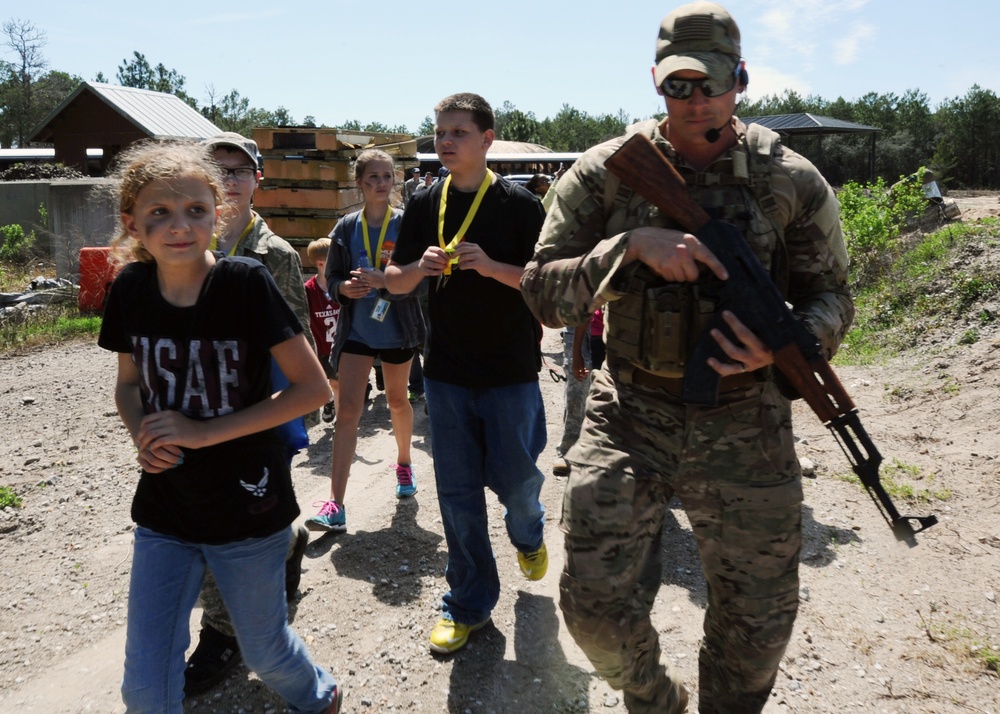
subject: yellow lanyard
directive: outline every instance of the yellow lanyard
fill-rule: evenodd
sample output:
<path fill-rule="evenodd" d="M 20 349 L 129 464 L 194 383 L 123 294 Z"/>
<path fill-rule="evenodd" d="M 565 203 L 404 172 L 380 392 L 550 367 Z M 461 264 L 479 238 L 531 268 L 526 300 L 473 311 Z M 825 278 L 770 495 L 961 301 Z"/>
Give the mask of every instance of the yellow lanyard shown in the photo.
<path fill-rule="evenodd" d="M 472 204 L 460 228 L 450 242 L 446 243 L 444 237 L 444 227 L 448 192 L 452 176 L 448 175 L 445 180 L 439 206 L 438 231 L 439 245 L 450 255 L 464 238 L 480 206 L 484 196 L 492 182 L 494 174 L 491 170 L 487 169 L 486 174 L 479 188 Z M 451 275 L 452 265 L 458 264 L 458 257 L 453 257 L 445 267 L 444 275 Z"/>
<path fill-rule="evenodd" d="M 237 240 L 230 249 L 227 255 L 232 257 L 242 241 L 249 233 L 252 229 L 254 224 L 254 218 L 251 217 L 250 221 Z M 209 246 L 209 250 L 216 250 L 218 246 L 218 236 L 214 233 Z"/>
<path fill-rule="evenodd" d="M 391 207 L 387 207 L 384 219 L 381 228 L 377 246 L 376 258 L 372 257 L 369 238 L 368 226 L 364 209 L 362 209 L 361 222 L 362 227 L 364 248 L 369 258 L 369 264 L 375 269 L 381 269 L 382 248 L 392 216 L 392 211 Z"/>

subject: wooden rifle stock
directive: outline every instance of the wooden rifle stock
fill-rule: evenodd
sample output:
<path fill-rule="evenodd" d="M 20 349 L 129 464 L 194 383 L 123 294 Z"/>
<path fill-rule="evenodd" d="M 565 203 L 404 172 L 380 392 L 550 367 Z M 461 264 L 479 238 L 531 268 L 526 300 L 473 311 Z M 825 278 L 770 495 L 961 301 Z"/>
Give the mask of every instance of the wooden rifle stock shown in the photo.
<path fill-rule="evenodd" d="M 693 199 L 687 191 L 686 182 L 671 163 L 645 135 L 634 134 L 611 156 L 605 161 L 606 168 L 620 178 L 623 183 L 648 200 L 662 212 L 672 218 L 687 231 L 694 233 L 710 222 L 711 218 Z"/>
<path fill-rule="evenodd" d="M 821 351 L 818 341 L 794 316 L 777 288 L 736 227 L 712 219 L 689 195 L 685 181 L 649 138 L 641 134 L 633 134 L 605 163 L 606 168 L 624 183 L 705 244 L 725 266 L 729 275 L 719 308 L 730 310 L 771 349 L 776 367 L 834 435 L 862 483 L 899 540 L 915 547 L 915 534 L 937 523 L 936 516 L 901 516 L 880 481 L 878 471 L 882 458 L 861 423 L 854 404 Z M 711 405 L 717 403 L 718 374 L 706 364 L 709 354 L 724 362 L 728 359 L 709 332 L 715 327 L 739 342 L 719 316 L 701 335 L 685 371 L 683 398 L 685 402 Z M 920 526 L 914 529 L 911 520 Z"/>

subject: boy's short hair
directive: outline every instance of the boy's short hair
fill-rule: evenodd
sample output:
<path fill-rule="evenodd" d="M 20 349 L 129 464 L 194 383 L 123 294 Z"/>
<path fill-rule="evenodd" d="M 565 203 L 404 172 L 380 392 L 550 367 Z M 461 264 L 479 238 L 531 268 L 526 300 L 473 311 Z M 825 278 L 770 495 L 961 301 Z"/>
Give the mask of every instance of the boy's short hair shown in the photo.
<path fill-rule="evenodd" d="M 491 106 L 482 96 L 472 93 L 458 93 L 449 96 L 440 101 L 434 108 L 435 114 L 454 111 L 470 111 L 473 121 L 481 131 L 493 130 L 495 125 L 495 117 Z"/>
<path fill-rule="evenodd" d="M 324 237 L 319 239 L 315 240 L 308 244 L 306 251 L 308 259 L 314 264 L 319 260 L 326 260 L 332 240 L 328 237 Z"/>

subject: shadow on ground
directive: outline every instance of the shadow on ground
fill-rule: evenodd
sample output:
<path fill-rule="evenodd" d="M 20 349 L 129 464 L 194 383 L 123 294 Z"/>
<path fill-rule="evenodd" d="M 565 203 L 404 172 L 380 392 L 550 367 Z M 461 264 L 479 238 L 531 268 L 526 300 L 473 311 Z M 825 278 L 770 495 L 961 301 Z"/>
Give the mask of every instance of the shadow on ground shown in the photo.
<path fill-rule="evenodd" d="M 531 594 L 521 591 L 515 604 L 514 661 L 505 660 L 506 638 L 492 623 L 471 635 L 468 645 L 457 653 L 441 659 L 454 659 L 450 682 L 447 711 L 452 714 L 471 712 L 490 714 L 572 711 L 585 711 L 591 677 L 588 672 L 568 662 L 559 644 L 559 621 L 555 603 L 550 597 Z"/>
<path fill-rule="evenodd" d="M 441 544 L 443 536 L 418 526 L 417 520 L 420 504 L 415 498 L 398 500 L 390 523 L 376 531 L 360 531 L 337 534 L 325 533 L 311 542 L 307 552 L 310 558 L 321 558 L 327 553 L 338 577 L 346 577 L 371 583 L 373 593 L 378 600 L 390 606 L 401 606 L 420 600 L 422 574 L 443 572 L 446 565 L 447 555 Z"/>

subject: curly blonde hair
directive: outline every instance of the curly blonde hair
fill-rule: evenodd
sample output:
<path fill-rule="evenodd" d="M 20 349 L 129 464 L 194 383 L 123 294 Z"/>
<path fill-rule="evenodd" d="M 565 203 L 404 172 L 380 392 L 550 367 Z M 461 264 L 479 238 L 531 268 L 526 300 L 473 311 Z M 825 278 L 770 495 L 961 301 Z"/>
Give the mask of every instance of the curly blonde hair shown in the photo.
<path fill-rule="evenodd" d="M 116 161 L 112 186 L 118 201 L 119 214 L 130 214 L 134 208 L 139 193 L 146 185 L 158 181 L 168 181 L 183 177 L 192 177 L 204 180 L 212 192 L 217 207 L 225 201 L 221 173 L 211 154 L 203 144 L 187 141 L 144 140 L 133 145 L 120 154 Z M 110 244 L 119 261 L 136 260 L 148 263 L 155 262 L 151 254 L 129 234 L 119 219 L 118 232 Z M 221 225 L 216 225 L 216 231 L 221 230 Z"/>

